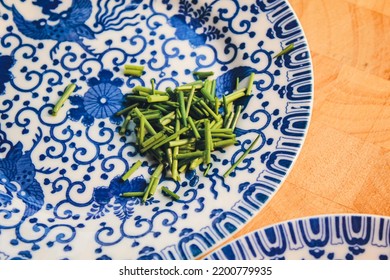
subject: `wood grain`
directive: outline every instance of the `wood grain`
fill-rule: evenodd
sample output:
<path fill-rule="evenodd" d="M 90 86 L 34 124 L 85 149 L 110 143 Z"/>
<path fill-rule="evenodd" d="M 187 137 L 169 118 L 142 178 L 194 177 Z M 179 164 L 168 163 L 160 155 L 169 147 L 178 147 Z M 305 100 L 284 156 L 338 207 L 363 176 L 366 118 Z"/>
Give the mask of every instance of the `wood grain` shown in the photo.
<path fill-rule="evenodd" d="M 315 81 L 315 90 L 312 117 L 306 140 L 292 170 L 280 189 L 257 216 L 225 243 L 256 229 L 295 218 L 324 214 L 347 213 L 360 213 L 390 216 L 390 0 L 290 0 L 291 5 L 296 13 L 302 25 L 308 41 L 312 57 Z"/>

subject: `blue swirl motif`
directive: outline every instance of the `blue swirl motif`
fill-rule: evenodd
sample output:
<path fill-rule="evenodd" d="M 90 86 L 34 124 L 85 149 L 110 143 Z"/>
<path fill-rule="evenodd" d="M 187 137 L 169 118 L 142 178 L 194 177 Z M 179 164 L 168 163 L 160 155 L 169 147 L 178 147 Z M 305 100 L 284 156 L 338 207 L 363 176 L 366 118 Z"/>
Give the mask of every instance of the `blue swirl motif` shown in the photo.
<path fill-rule="evenodd" d="M 309 219 L 291 221 L 253 232 L 213 253 L 206 258 L 209 259 L 323 259 L 327 260 L 338 259 L 350 260 L 357 259 L 369 259 L 388 260 L 390 256 L 389 250 L 390 246 L 389 231 L 390 233 L 390 220 L 384 217 L 380 217 L 359 215 L 352 215 L 340 216 L 339 215 L 327 217 L 313 217 Z"/>
<path fill-rule="evenodd" d="M 289 19 L 284 0 L 268 3 L 261 1 L 248 5 L 239 4 L 238 0 L 201 2 L 197 1 L 155 1 L 123 0 L 115 1 L 99 0 L 94 2 L 96 12 L 93 16 L 91 0 L 73 1 L 69 9 L 60 11 L 61 1 L 37 0 L 33 2 L 43 13 L 30 23 L 23 15 L 25 8 L 20 4 L 13 6 L 11 0 L 0 0 L 5 12 L 0 17 L 0 23 L 5 33 L 1 38 L 2 56 L 10 56 L 13 61 L 10 69 L 19 75 L 1 77 L 7 91 L 1 96 L 0 111 L 2 121 L 0 132 L 2 159 L 12 154 L 16 146 L 26 154 L 33 152 L 35 175 L 38 184 L 34 184 L 37 201 L 19 226 L 11 225 L 1 231 L 14 230 L 17 238 L 8 241 L 11 247 L 20 248 L 20 253 L 9 258 L 32 258 L 41 251 L 61 245 L 65 257 L 71 256 L 80 232 L 91 224 L 95 231 L 91 239 L 96 241 L 96 248 L 90 257 L 100 259 L 115 258 L 114 244 L 130 241 L 135 257 L 140 259 L 167 258 L 191 259 L 208 250 L 219 241 L 239 228 L 262 206 L 276 189 L 289 168 L 299 148 L 309 116 L 311 94 L 310 63 L 302 34 L 296 33 L 293 24 L 284 25 Z M 139 198 L 125 199 L 119 196 L 119 192 L 143 189 L 154 167 L 144 163 L 142 167 L 147 172 L 127 182 L 121 182 L 118 178 L 138 156 L 132 132 L 117 138 L 118 124 L 122 121 L 113 114 L 121 108 L 123 94 L 136 85 L 146 85 L 151 77 L 156 78 L 158 87 L 176 86 L 190 77 L 192 70 L 211 67 L 222 73 L 216 78 L 218 98 L 235 89 L 237 79 L 243 81 L 253 72 L 256 76 L 253 96 L 242 100 L 243 111 L 242 118 L 250 125 L 237 127 L 238 142 L 235 153 L 231 157 L 223 150 L 212 159 L 222 167 L 213 167 L 201 183 L 197 172 L 188 172 L 180 184 L 165 176 L 162 180 L 169 188 L 182 193 L 181 199 L 175 202 L 153 199 L 141 207 Z M 256 21 L 265 12 L 275 28 L 268 35 L 282 41 L 286 46 L 292 39 L 297 47 L 290 55 L 273 61 L 264 38 L 257 38 Z M 232 178 L 237 178 L 247 170 L 255 178 L 232 186 L 221 175 L 222 169 L 233 163 L 249 145 L 248 139 L 259 134 L 262 138 L 247 159 L 232 174 Z M 50 116 L 50 110 L 69 82 L 78 84 L 76 90 L 56 119 Z M 207 205 L 227 193 L 238 192 L 242 198 L 231 208 L 207 209 Z M 120 69 L 128 62 L 148 66 L 143 78 L 123 77 Z M 161 235 L 180 242 L 163 249 L 149 245 L 148 238 L 155 238 Z M 198 230 L 189 222 L 189 218 L 198 213 L 210 217 L 211 225 Z M 4 219 L 25 213 L 16 207 L 1 214 Z M 271 105 L 275 97 L 286 103 L 285 112 Z M 276 132 L 281 131 L 283 136 L 277 139 L 266 137 L 266 129 Z M 246 36 L 248 40 L 258 40 L 253 44 L 235 41 L 235 35 Z M 16 131 L 27 137 L 18 146 L 15 137 L 9 139 Z M 179 70 L 174 66 L 187 61 L 194 66 Z M 276 78 L 286 74 L 288 84 L 279 85 Z M 9 208 L 9 194 L 4 189 L 3 206 Z M 27 238 L 22 233 L 29 226 L 34 238 Z M 13 182 L 5 181 L 9 192 L 13 193 Z M 255 99 L 265 99 L 255 108 L 251 105 Z M 261 174 L 254 173 L 260 164 L 266 168 Z M 108 39 L 104 32 L 115 31 L 114 35 Z M 39 142 L 33 136 L 40 127 Z M 51 233 L 61 229 L 63 233 L 53 237 Z M 236 60 L 242 60 L 245 66 L 236 66 Z M 38 218 L 43 211 L 47 220 Z M 36 143 L 37 147 L 29 150 L 31 143 Z M 42 58 L 52 56 L 50 63 Z"/>

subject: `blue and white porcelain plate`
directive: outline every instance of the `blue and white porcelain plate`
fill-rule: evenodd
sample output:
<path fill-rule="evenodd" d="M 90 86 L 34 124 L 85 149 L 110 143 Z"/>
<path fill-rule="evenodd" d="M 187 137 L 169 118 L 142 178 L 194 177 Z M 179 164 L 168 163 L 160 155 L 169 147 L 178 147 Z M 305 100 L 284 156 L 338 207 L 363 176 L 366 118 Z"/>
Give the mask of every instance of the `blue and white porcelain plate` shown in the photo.
<path fill-rule="evenodd" d="M 288 221 L 254 231 L 233 241 L 210 254 L 204 259 L 215 260 L 273 260 L 277 259 L 298 260 L 304 259 L 311 260 L 390 260 L 390 217 L 370 215 L 356 215 L 348 214 L 346 215 L 325 215 L 305 218 Z"/>
<path fill-rule="evenodd" d="M 0 0 L 0 259 L 193 259 L 211 250 L 252 218 L 280 187 L 297 156 L 303 143 L 311 113 L 313 82 L 310 54 L 302 29 L 287 1 L 189 0 L 96 0 Z M 147 85 L 153 77 L 159 90 L 193 81 L 194 70 L 214 70 L 218 97 L 234 89 L 237 78 L 245 85 L 251 72 L 256 74 L 253 95 L 245 104 L 236 129 L 238 144 L 212 155 L 213 165 L 207 176 L 203 176 L 203 169 L 186 173 L 180 184 L 165 176 L 160 183 L 177 192 L 181 198 L 175 202 L 159 192 L 144 204 L 137 198 L 120 198 L 122 192 L 143 191 L 156 164 L 139 155 L 133 140 L 134 131 L 120 137 L 118 131 L 123 120 L 113 114 L 122 108 L 124 95 L 137 85 Z M 49 113 L 69 83 L 77 84 L 76 89 L 55 117 Z M 225 179 L 222 175 L 236 161 L 257 135 L 261 136 L 255 147 L 233 173 Z M 124 64 L 145 65 L 145 73 L 140 78 L 123 76 Z M 144 164 L 128 181 L 122 182 L 119 177 L 138 159 Z M 292 51 L 277 58 L 272 57 L 291 44 L 295 44 Z"/>

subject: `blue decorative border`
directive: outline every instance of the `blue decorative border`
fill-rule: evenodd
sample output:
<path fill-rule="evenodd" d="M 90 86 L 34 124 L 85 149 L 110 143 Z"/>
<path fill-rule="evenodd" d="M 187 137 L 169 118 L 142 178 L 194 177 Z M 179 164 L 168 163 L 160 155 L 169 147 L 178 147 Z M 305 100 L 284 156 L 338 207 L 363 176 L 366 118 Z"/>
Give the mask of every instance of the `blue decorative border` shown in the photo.
<path fill-rule="evenodd" d="M 311 217 L 289 221 L 254 231 L 228 244 L 223 246 L 206 257 L 205 259 L 216 260 L 224 259 L 233 260 L 244 260 L 249 259 L 253 260 L 278 259 L 293 259 L 295 260 L 306 259 L 336 260 L 334 259 L 351 260 L 357 259 L 366 260 L 390 260 L 390 218 L 386 217 L 357 214 L 347 214 L 345 215 L 333 215 L 327 216 Z"/>

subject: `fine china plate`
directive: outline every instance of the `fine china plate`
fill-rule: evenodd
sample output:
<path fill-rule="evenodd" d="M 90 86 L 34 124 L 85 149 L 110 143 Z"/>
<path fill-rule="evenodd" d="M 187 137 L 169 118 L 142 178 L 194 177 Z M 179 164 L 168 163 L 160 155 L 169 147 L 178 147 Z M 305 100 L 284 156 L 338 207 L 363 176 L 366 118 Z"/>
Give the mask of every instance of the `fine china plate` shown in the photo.
<path fill-rule="evenodd" d="M 252 218 L 280 187 L 300 151 L 306 133 L 311 111 L 313 82 L 310 55 L 303 32 L 289 4 L 284 1 L 238 1 L 162 0 L 158 1 L 126 0 L 78 0 L 68 1 L 30 0 L 24 1 L 0 0 L 0 257 L 4 259 L 193 259 L 211 250 Z M 124 137 L 118 134 L 123 119 L 113 116 L 123 105 L 124 95 L 137 85 L 150 86 L 151 79 L 155 78 L 157 90 L 193 81 L 194 70 L 215 72 L 218 97 L 235 89 L 237 77 L 241 87 L 247 86 L 250 73 L 256 73 L 253 94 L 242 103 L 243 110 L 235 131 L 238 140 L 237 144 L 215 153 L 207 176 L 203 175 L 204 167 L 186 173 L 178 183 L 165 176 L 158 186 L 166 186 L 181 196 L 177 202 L 158 192 L 144 204 L 140 198 L 122 198 L 120 193 L 132 191 L 143 191 L 157 163 L 138 154 L 134 141 L 134 131 L 130 129 Z M 70 82 L 78 86 L 56 116 L 50 112 Z M 261 138 L 242 163 L 226 179 L 222 175 L 241 156 L 258 134 Z M 145 69 L 141 78 L 123 76 L 124 64 L 144 65 Z M 139 159 L 144 165 L 124 183 L 119 179 Z M 294 48 L 287 54 L 274 58 L 276 54 L 293 43 Z"/>
<path fill-rule="evenodd" d="M 369 215 L 323 215 L 323 216 L 303 218 L 289 221 L 254 231 L 228 244 L 223 246 L 206 257 L 205 259 L 217 260 L 221 259 L 236 260 L 248 259 L 253 260 L 278 259 L 297 260 L 305 259 L 314 260 L 318 259 L 323 260 L 386 260 L 390 259 L 390 217 L 375 216 Z"/>

